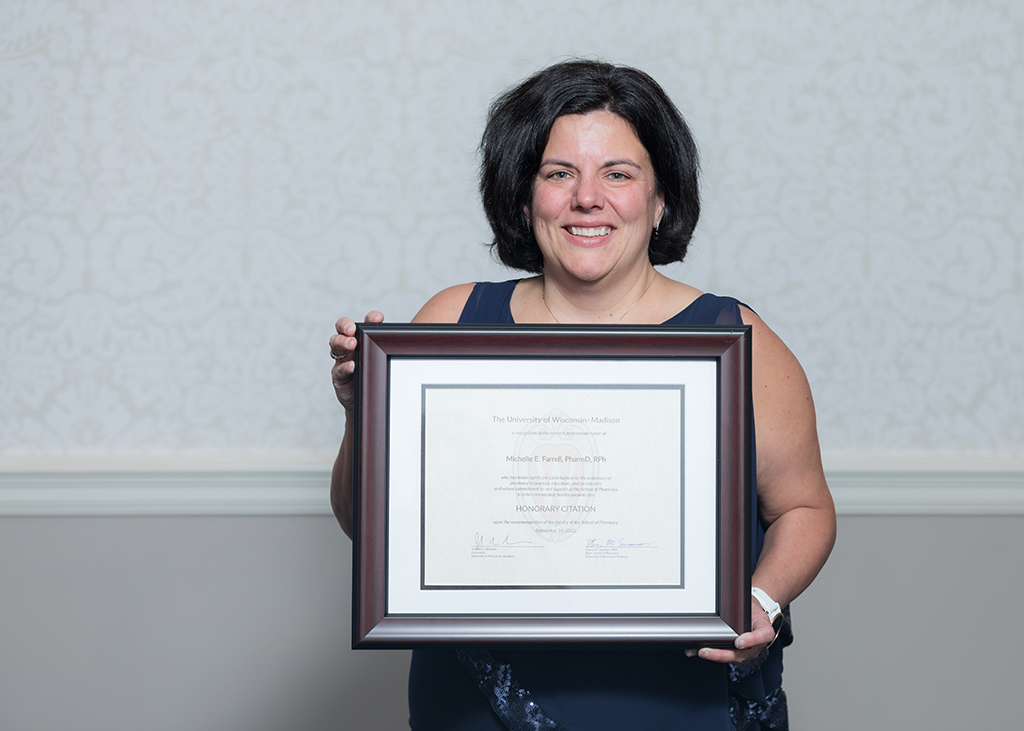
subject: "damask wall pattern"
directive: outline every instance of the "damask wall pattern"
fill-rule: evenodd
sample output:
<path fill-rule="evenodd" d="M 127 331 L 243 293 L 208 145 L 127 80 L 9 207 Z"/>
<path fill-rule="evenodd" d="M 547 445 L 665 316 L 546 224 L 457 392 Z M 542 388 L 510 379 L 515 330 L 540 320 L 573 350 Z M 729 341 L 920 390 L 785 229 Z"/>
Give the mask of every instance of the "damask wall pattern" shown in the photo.
<path fill-rule="evenodd" d="M 691 256 L 668 272 L 701 288 L 743 298 L 779 332 L 804 363 L 815 393 L 825 450 L 1022 454 L 1024 389 L 1024 5 L 1014 0 L 958 2 L 804 0 L 799 2 L 406 2 L 70 1 L 7 0 L 0 9 L 0 459 L 24 455 L 227 452 L 327 454 L 340 437 L 341 417 L 330 386 L 327 339 L 338 316 L 379 308 L 392 320 L 407 320 L 430 295 L 451 283 L 513 277 L 489 258 L 488 235 L 475 192 L 476 149 L 487 104 L 505 86 L 554 60 L 577 54 L 640 66 L 661 81 L 690 121 L 703 153 L 705 210 Z"/>

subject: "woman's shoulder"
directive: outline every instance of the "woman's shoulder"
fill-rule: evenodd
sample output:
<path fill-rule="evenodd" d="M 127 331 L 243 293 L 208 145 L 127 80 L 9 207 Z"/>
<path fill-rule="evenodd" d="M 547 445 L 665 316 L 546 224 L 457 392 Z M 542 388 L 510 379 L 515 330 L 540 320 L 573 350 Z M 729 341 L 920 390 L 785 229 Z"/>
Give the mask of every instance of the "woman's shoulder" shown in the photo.
<path fill-rule="evenodd" d="M 465 283 L 446 288 L 437 293 L 426 302 L 412 319 L 412 323 L 430 323 L 435 324 L 456 323 L 476 285 L 475 283 Z"/>
<path fill-rule="evenodd" d="M 421 308 L 412 321 L 424 323 L 458 323 L 472 297 L 476 310 L 482 306 L 507 309 L 509 301 L 520 280 L 514 279 L 502 282 L 489 282 L 467 283 L 451 286 L 437 293 Z"/>

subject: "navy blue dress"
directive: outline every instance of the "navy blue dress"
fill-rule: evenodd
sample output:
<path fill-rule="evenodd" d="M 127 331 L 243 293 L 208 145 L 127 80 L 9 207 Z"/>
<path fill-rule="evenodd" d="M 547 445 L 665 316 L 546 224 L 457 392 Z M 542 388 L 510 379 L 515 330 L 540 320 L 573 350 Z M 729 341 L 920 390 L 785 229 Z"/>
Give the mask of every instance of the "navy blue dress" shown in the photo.
<path fill-rule="evenodd" d="M 560 729 L 571 731 L 621 731 L 628 728 L 649 731 L 678 731 L 685 728 L 706 731 L 752 731 L 787 728 L 785 696 L 781 688 L 782 642 L 776 642 L 771 649 L 747 664 L 732 666 L 686 657 L 682 649 L 669 645 L 628 647 L 611 644 L 546 647 L 526 645 L 505 646 L 488 650 L 504 670 L 510 669 L 519 687 L 527 690 L 527 699 L 536 703 L 551 726 L 531 719 L 521 720 L 521 728 Z M 507 731 L 508 727 L 492 710 L 490 702 L 467 669 L 455 647 L 438 647 L 414 650 L 409 681 L 410 726 L 415 731 Z M 476 284 L 458 322 L 514 324 L 509 302 L 518 280 Z M 738 300 L 704 294 L 664 324 L 678 325 L 741 325 Z M 763 527 L 756 521 L 755 560 L 763 539 Z"/>

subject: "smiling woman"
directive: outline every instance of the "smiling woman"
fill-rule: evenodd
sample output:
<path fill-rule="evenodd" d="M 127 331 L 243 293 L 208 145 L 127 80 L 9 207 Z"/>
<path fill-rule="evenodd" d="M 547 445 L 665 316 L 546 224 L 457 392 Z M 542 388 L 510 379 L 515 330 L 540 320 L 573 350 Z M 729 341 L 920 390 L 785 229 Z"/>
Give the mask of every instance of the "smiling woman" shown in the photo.
<path fill-rule="evenodd" d="M 600 323 L 621 321 L 647 292 L 656 278 L 647 253 L 652 231 L 656 231 L 664 211 L 664 198 L 657 185 L 648 153 L 626 121 L 609 111 L 597 111 L 582 115 L 565 115 L 554 122 L 533 187 L 532 204 L 527 210 L 545 265 L 541 296 L 551 316 L 558 322 L 579 319 Z M 605 292 L 621 288 L 621 314 L 601 311 L 584 312 L 566 291 L 578 283 L 598 283 Z M 640 288 L 639 297 L 631 290 Z"/>
<path fill-rule="evenodd" d="M 485 213 L 495 235 L 493 246 L 501 261 L 512 268 L 538 274 L 544 272 L 544 261 L 530 228 L 529 216 L 522 213 L 529 210 L 537 176 L 553 126 L 562 117 L 608 111 L 626 122 L 643 147 L 654 172 L 654 181 L 666 206 L 657 237 L 650 236 L 649 254 L 652 265 L 661 265 L 683 260 L 700 212 L 697 151 L 690 130 L 670 99 L 651 77 L 636 69 L 582 61 L 572 61 L 549 67 L 501 95 L 492 106 L 481 144 L 483 155 L 480 186 Z"/>
<path fill-rule="evenodd" d="M 686 123 L 657 83 L 641 71 L 597 62 L 573 61 L 546 68 L 499 97 L 491 109 L 482 144 L 481 193 L 499 257 L 505 264 L 536 276 L 502 283 L 468 283 L 444 289 L 424 305 L 413 322 L 433 323 L 750 325 L 753 332 L 752 371 L 756 442 L 755 493 L 758 556 L 753 576 L 751 631 L 738 636 L 732 649 L 610 646 L 443 648 L 415 651 L 410 676 L 410 723 L 413 729 L 679 729 L 729 730 L 784 729 L 788 726 L 785 695 L 781 689 L 783 610 L 815 577 L 832 549 L 836 515 L 822 471 L 810 390 L 801 367 L 780 339 L 750 310 L 733 298 L 713 296 L 661 275 L 654 266 L 683 260 L 699 213 L 696 151 Z M 347 415 L 346 430 L 332 477 L 332 501 L 341 526 L 351 533 L 353 390 L 355 321 L 342 317 L 331 340 L 334 386 Z M 382 322 L 381 312 L 370 312 L 367 322 Z"/>

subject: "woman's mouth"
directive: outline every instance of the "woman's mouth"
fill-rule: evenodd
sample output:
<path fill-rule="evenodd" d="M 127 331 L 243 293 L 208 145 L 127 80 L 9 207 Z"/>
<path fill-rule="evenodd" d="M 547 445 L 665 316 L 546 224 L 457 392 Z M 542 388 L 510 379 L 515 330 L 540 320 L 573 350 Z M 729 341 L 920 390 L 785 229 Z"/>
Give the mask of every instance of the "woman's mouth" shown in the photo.
<path fill-rule="evenodd" d="M 590 238 L 604 236 L 610 234 L 612 230 L 610 226 L 589 227 L 567 226 L 566 228 L 570 234 L 581 237 Z"/>

